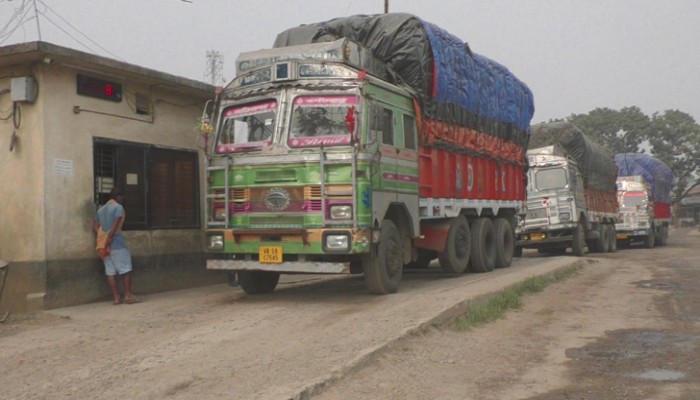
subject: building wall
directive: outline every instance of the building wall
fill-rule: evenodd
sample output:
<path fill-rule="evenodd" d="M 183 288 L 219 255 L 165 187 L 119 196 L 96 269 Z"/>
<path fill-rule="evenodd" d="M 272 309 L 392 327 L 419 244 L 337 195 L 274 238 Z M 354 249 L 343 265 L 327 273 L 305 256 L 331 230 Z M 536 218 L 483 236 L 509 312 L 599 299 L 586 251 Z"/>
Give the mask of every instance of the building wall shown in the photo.
<path fill-rule="evenodd" d="M 179 93 L 170 86 L 156 83 L 142 76 L 111 74 L 83 70 L 57 63 L 48 64 L 40 63 L 29 67 L 38 84 L 39 94 L 34 104 L 21 104 L 22 117 L 19 146 L 12 153 L 8 151 L 12 122 L 0 121 L 0 179 L 3 183 L 0 198 L 3 222 L 0 228 L 0 258 L 10 263 L 3 295 L 0 301 L 0 310 L 28 311 L 39 308 L 51 308 L 105 299 L 109 297 L 102 266 L 94 251 L 94 177 L 93 138 L 104 138 L 184 149 L 197 149 L 194 127 L 206 98 L 202 92 Z M 205 270 L 201 229 L 166 229 L 159 230 L 125 231 L 125 236 L 133 255 L 134 267 L 134 291 L 141 293 L 151 293 L 225 281 L 224 275 Z M 123 100 L 119 103 L 76 94 L 76 77 L 77 73 L 116 80 L 123 84 Z M 134 97 L 136 92 L 151 95 L 151 115 L 136 114 Z M 8 94 L 0 97 L 0 111 L 11 107 Z M 18 69 L 0 71 L 0 77 L 19 73 Z M 0 78 L 0 89 L 9 86 L 9 80 Z M 204 169 L 200 166 L 200 182 L 204 180 Z"/>

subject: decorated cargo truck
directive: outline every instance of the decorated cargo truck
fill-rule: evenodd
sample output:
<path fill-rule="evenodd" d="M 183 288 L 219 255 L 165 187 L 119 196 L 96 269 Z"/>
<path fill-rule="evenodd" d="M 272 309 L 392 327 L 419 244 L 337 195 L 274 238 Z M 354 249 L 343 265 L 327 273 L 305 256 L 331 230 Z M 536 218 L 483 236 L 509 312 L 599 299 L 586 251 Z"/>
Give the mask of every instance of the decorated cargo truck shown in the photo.
<path fill-rule="evenodd" d="M 671 194 L 675 180 L 675 176 L 670 168 L 660 160 L 650 155 L 639 153 L 623 153 L 615 155 L 615 161 L 619 169 L 617 178 L 618 198 L 620 205 L 620 221 L 617 225 L 617 240 L 620 245 L 626 247 L 635 242 L 642 242 L 648 249 L 658 245 L 666 245 L 672 217 L 671 212 Z"/>
<path fill-rule="evenodd" d="M 213 121 L 213 145 L 208 160 L 206 242 L 209 255 L 208 269 L 235 271 L 239 285 L 249 294 L 271 292 L 282 274 L 340 274 L 363 273 L 368 291 L 379 294 L 397 292 L 405 268 L 426 266 L 437 257 L 443 270 L 451 273 L 482 272 L 511 265 L 516 217 L 525 200 L 525 154 L 534 107 L 530 89 L 503 66 L 470 50 L 467 44 L 431 23 L 406 13 L 344 18 L 293 28 L 279 34 L 273 48 L 241 54 L 237 61 L 237 77 L 216 97 L 214 111 L 203 119 Z"/>
<path fill-rule="evenodd" d="M 574 255 L 581 256 L 588 250 L 594 252 L 616 251 L 616 233 L 615 226 L 618 216 L 618 204 L 616 194 L 617 169 L 612 152 L 590 140 L 579 128 L 569 122 L 554 122 L 533 125 L 529 149 L 527 153 L 529 164 L 527 194 L 527 204 L 525 218 L 518 227 L 516 254 L 520 254 L 523 248 L 535 248 L 541 253 L 562 254 L 570 247 Z"/>

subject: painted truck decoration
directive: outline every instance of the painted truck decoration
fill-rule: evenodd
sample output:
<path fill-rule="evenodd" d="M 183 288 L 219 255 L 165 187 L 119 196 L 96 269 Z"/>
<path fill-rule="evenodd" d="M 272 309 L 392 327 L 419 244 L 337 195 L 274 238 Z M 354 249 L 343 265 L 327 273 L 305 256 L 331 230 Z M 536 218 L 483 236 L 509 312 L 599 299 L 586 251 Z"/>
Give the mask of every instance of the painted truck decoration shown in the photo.
<path fill-rule="evenodd" d="M 534 107 L 531 91 L 502 65 L 472 52 L 464 42 L 428 22 L 406 13 L 344 18 L 290 29 L 278 35 L 274 48 L 241 54 L 237 61 L 237 76 L 216 99 L 216 139 L 208 163 L 206 244 L 210 255 L 207 268 L 235 271 L 240 285 L 248 294 L 274 291 L 281 274 L 328 273 L 363 273 L 370 293 L 396 293 L 405 267 L 427 267 L 431 260 L 438 257 L 442 268 L 449 273 L 482 272 L 511 265 L 516 217 L 525 201 L 525 154 Z"/>
<path fill-rule="evenodd" d="M 665 163 L 650 155 L 638 153 L 624 153 L 615 155 L 615 161 L 619 169 L 617 178 L 618 198 L 620 205 L 620 221 L 617 225 L 617 239 L 619 244 L 626 247 L 635 242 L 642 242 L 648 249 L 658 245 L 662 246 L 667 244 L 669 227 L 671 223 L 671 194 L 675 181 L 675 177 L 672 171 Z"/>
<path fill-rule="evenodd" d="M 525 248 L 535 248 L 541 253 L 563 254 L 570 247 L 574 255 L 583 256 L 587 249 L 594 252 L 616 251 L 616 233 L 615 226 L 618 216 L 618 206 L 616 194 L 616 183 L 617 171 L 612 152 L 588 139 L 579 128 L 567 121 L 533 125 L 530 148 L 527 152 L 529 160 L 527 207 L 525 218 L 518 230 L 517 255 Z"/>

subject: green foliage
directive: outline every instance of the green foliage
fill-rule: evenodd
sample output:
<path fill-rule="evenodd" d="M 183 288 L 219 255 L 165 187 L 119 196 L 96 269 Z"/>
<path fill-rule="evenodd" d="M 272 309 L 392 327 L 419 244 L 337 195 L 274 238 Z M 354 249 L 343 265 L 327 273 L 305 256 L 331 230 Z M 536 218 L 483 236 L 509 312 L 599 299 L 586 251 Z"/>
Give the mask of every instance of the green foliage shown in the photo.
<path fill-rule="evenodd" d="M 572 122 L 585 132 L 593 141 L 606 147 L 615 153 L 636 152 L 640 152 L 640 146 L 646 138 L 645 131 L 649 124 L 649 118 L 637 107 L 627 107 L 618 111 L 607 108 L 597 108 L 586 114 L 573 114 L 567 118 L 567 121 Z"/>
<path fill-rule="evenodd" d="M 690 115 L 677 110 L 668 110 L 662 113 L 655 113 L 650 117 L 642 113 L 638 107 L 634 106 L 616 110 L 605 108 L 597 108 L 586 114 L 573 114 L 565 119 L 575 124 L 594 141 L 607 147 L 615 153 L 631 152 L 636 153 L 650 152 L 655 157 L 663 161 L 671 168 L 678 179 L 678 183 L 674 191 L 674 198 L 677 203 L 685 196 L 691 187 L 690 183 L 700 174 L 700 127 Z"/>
<path fill-rule="evenodd" d="M 500 318 L 509 310 L 520 308 L 522 304 L 521 299 L 525 294 L 538 293 L 542 291 L 548 286 L 578 274 L 578 273 L 584 266 L 578 264 L 572 267 L 559 270 L 547 275 L 529 278 L 522 282 L 495 294 L 482 303 L 478 303 L 470 308 L 467 314 L 456 319 L 452 328 L 457 331 L 467 331 L 478 326 L 494 321 Z"/>
<path fill-rule="evenodd" d="M 700 171 L 700 127 L 690 115 L 677 110 L 668 110 L 661 114 L 654 113 L 651 119 L 647 137 L 650 145 L 652 154 L 667 164 L 674 172 L 678 180 L 678 184 L 674 190 L 674 197 L 678 202 L 685 196 L 690 188 L 689 184 Z"/>

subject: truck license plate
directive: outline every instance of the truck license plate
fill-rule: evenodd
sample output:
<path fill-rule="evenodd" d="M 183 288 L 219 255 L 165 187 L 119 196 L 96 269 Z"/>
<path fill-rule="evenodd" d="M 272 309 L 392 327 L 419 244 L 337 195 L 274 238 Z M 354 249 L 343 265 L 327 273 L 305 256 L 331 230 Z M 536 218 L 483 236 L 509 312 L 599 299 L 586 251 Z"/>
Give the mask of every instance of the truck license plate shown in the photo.
<path fill-rule="evenodd" d="M 545 239 L 546 235 L 543 233 L 534 233 L 530 234 L 530 239 L 533 240 L 541 240 Z"/>
<path fill-rule="evenodd" d="M 281 246 L 264 246 L 259 248 L 259 262 L 264 263 L 282 263 L 283 259 L 283 250 Z"/>
<path fill-rule="evenodd" d="M 617 233 L 616 235 L 616 239 L 628 239 L 629 237 L 630 236 L 626 233 Z"/>

